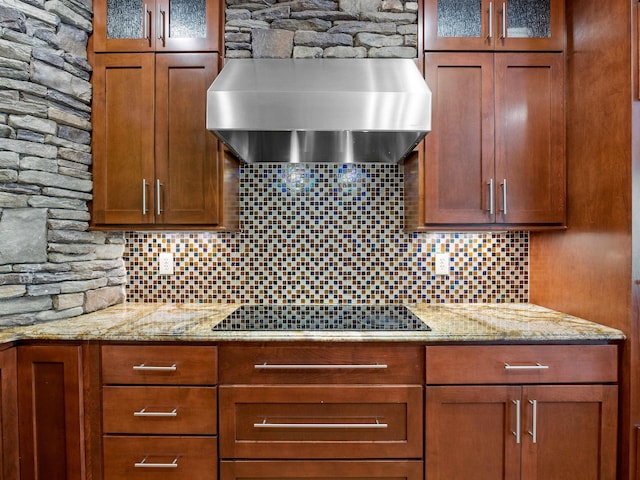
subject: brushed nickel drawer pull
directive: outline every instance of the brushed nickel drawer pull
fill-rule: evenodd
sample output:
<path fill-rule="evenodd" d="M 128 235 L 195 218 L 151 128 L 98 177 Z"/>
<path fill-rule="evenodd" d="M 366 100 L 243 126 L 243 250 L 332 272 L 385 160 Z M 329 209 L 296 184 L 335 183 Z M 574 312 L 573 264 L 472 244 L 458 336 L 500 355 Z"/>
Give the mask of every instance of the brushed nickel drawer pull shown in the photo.
<path fill-rule="evenodd" d="M 255 364 L 254 368 L 258 370 L 317 370 L 330 369 L 334 370 L 347 369 L 387 369 L 389 365 L 383 364 L 270 364 L 266 363 L 260 364 Z"/>
<path fill-rule="evenodd" d="M 551 368 L 547 365 L 543 365 L 539 363 L 537 363 L 534 365 L 509 365 L 511 364 L 505 362 L 504 366 L 505 370 L 540 370 L 547 369 Z"/>
<path fill-rule="evenodd" d="M 175 457 L 171 463 L 146 463 L 147 458 L 145 457 L 143 460 L 134 464 L 134 468 L 178 468 L 178 457 Z"/>
<path fill-rule="evenodd" d="M 177 417 L 177 409 L 175 408 L 169 412 L 160 412 L 146 411 L 146 407 L 138 411 L 133 412 L 133 415 L 137 417 Z"/>
<path fill-rule="evenodd" d="M 384 429 L 388 428 L 388 424 L 379 422 L 377 419 L 375 423 L 267 423 L 267 419 L 264 419 L 262 423 L 253 423 L 254 428 L 272 428 L 276 429 L 283 428 L 281 429 L 290 428 L 307 428 L 330 429 L 339 429 L 343 428 L 356 429 Z"/>
<path fill-rule="evenodd" d="M 170 366 L 160 366 L 146 365 L 143 363 L 139 365 L 135 365 L 131 368 L 136 371 L 177 371 L 177 366 L 175 363 Z"/>

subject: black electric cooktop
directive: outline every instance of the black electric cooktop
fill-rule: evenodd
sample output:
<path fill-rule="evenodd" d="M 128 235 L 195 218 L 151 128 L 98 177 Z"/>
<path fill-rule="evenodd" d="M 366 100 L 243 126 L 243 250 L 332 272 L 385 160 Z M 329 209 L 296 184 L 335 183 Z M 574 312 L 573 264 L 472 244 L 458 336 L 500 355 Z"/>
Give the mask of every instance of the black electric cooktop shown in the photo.
<path fill-rule="evenodd" d="M 405 331 L 430 331 L 429 327 L 403 305 L 243 305 L 217 325 L 212 328 L 216 330 L 303 330 L 344 331 L 372 331 L 379 330 L 388 331 L 392 330 Z"/>

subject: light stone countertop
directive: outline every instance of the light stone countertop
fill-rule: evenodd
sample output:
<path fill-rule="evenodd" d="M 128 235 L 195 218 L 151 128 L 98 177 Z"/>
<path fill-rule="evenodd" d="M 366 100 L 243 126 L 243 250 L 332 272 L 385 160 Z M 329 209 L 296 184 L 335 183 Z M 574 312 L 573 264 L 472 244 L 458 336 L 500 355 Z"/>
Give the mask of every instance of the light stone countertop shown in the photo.
<path fill-rule="evenodd" d="M 240 304 L 161 304 L 129 303 L 111 307 L 107 309 L 73 318 L 30 326 L 0 330 L 0 344 L 24 339 L 38 340 L 166 341 L 298 341 L 302 340 L 323 341 L 458 342 L 539 343 L 562 342 L 610 342 L 623 340 L 625 336 L 621 331 L 569 315 L 532 304 L 407 304 L 409 308 L 431 327 L 431 331 L 216 331 L 211 329 L 237 308 Z"/>

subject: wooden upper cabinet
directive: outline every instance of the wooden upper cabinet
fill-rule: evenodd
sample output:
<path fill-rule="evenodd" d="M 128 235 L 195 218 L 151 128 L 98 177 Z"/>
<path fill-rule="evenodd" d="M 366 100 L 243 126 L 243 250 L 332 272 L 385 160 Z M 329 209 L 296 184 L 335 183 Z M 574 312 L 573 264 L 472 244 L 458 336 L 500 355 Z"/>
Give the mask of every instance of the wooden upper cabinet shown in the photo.
<path fill-rule="evenodd" d="M 149 224 L 154 222 L 153 211 L 151 204 L 155 176 L 154 171 L 154 53 L 142 54 L 111 54 L 95 56 L 93 79 L 94 102 L 93 111 L 94 192 L 92 222 L 97 225 L 108 224 Z"/>
<path fill-rule="evenodd" d="M 156 56 L 156 121 L 155 125 L 156 155 L 155 215 L 157 224 L 219 224 L 218 200 L 222 174 L 219 168 L 218 155 L 219 143 L 214 135 L 206 129 L 206 92 L 218 73 L 216 53 L 164 54 Z"/>
<path fill-rule="evenodd" d="M 432 91 L 432 131 L 425 139 L 425 157 L 420 167 L 409 171 L 424 178 L 422 187 L 416 182 L 410 183 L 408 188 L 423 188 L 423 218 L 415 219 L 416 215 L 408 212 L 407 228 L 414 230 L 447 226 L 506 226 L 536 228 L 561 227 L 565 221 L 565 171 L 564 56 L 560 53 L 429 52 L 425 56 L 425 78 Z"/>
<path fill-rule="evenodd" d="M 220 2 L 212 0 L 134 0 L 129 1 L 105 0 L 94 3 L 94 52 L 197 51 L 219 51 L 220 39 Z"/>
<path fill-rule="evenodd" d="M 493 81 L 494 55 L 490 53 L 471 53 L 433 54 L 426 54 L 426 80 L 432 91 L 433 101 L 432 131 L 425 139 L 425 170 L 424 177 L 425 223 L 447 224 L 464 223 L 493 223 L 495 219 L 495 209 L 491 210 L 490 205 L 492 198 L 490 191 L 491 183 L 494 178 L 494 85 Z"/>
<path fill-rule="evenodd" d="M 565 220 L 565 129 L 564 106 L 564 58 L 562 54 L 535 53 L 523 54 L 495 54 L 496 81 L 495 132 L 496 219 L 498 223 L 525 224 L 563 224 Z"/>
<path fill-rule="evenodd" d="M 220 142 L 206 128 L 206 91 L 218 73 L 218 53 L 126 53 L 94 55 L 94 139 L 94 192 L 92 224 L 97 228 L 115 226 L 204 226 L 208 228 L 237 228 L 237 164 L 224 155 Z"/>
<path fill-rule="evenodd" d="M 506 0 L 502 1 L 484 0 L 426 0 L 424 8 L 425 50 L 517 50 L 560 51 L 564 49 L 565 39 L 564 16 L 564 0 Z"/>

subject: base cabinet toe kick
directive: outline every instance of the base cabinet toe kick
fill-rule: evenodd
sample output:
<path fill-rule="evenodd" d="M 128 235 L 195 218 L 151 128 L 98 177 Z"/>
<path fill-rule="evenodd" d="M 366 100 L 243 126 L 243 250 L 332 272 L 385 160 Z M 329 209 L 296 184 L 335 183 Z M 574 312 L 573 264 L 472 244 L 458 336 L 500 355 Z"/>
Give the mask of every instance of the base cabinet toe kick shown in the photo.
<path fill-rule="evenodd" d="M 580 478 L 615 478 L 616 469 L 618 345 L 423 345 L 407 343 L 222 342 L 215 346 L 103 344 L 101 352 L 101 425 L 102 479 L 260 480 L 341 479 L 418 480 Z"/>

